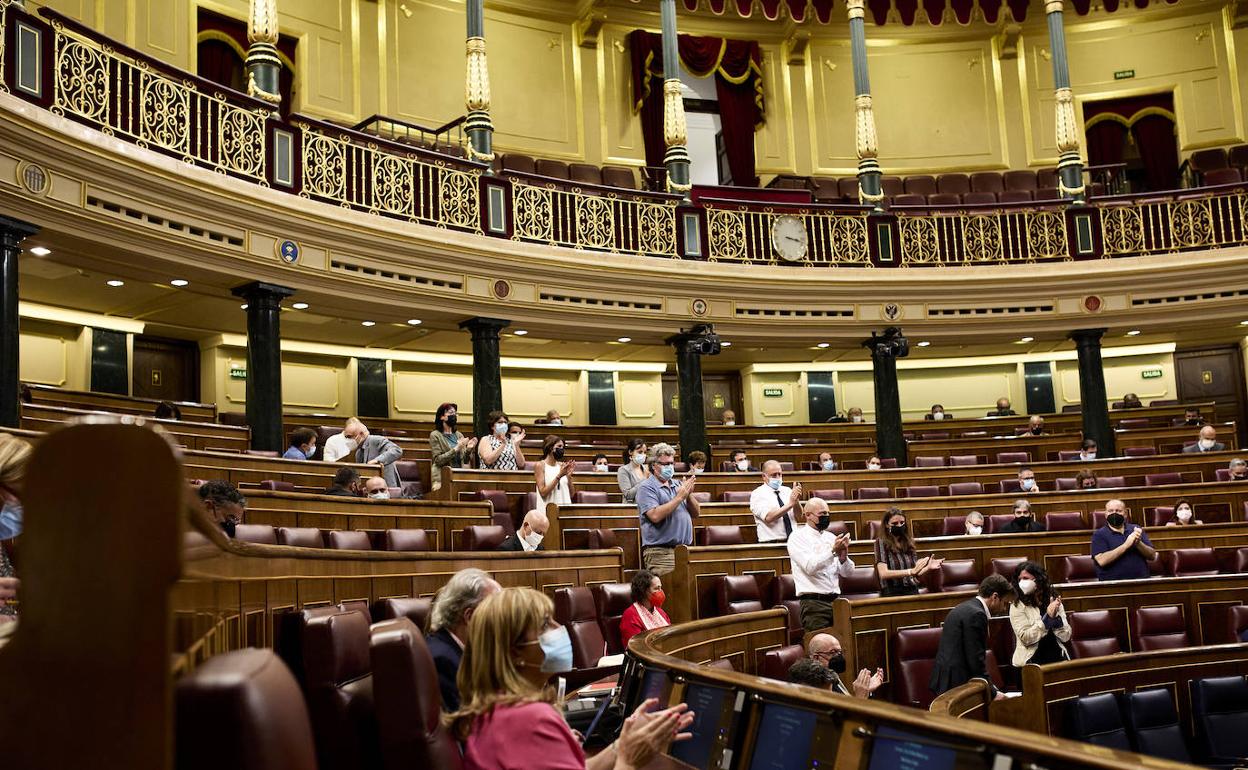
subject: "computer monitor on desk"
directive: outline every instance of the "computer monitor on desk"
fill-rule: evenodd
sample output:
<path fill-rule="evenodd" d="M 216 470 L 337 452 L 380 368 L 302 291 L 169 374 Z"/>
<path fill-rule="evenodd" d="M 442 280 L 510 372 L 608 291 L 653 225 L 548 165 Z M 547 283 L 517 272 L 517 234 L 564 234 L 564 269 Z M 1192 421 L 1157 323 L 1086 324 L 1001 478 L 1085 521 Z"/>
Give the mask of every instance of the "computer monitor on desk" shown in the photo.
<path fill-rule="evenodd" d="M 694 715 L 694 721 L 687 730 L 692 734 L 689 740 L 672 744 L 669 752 L 672 757 L 694 767 L 726 770 L 732 766 L 733 746 L 742 709 L 745 699 L 745 693 L 717 685 L 695 682 L 688 685 L 683 694 L 684 701 Z"/>
<path fill-rule="evenodd" d="M 748 770 L 791 770 L 795 768 L 835 767 L 841 731 L 841 723 L 832 719 L 830 714 L 807 708 L 772 702 L 763 702 L 759 711 L 752 752 L 749 748 Z"/>

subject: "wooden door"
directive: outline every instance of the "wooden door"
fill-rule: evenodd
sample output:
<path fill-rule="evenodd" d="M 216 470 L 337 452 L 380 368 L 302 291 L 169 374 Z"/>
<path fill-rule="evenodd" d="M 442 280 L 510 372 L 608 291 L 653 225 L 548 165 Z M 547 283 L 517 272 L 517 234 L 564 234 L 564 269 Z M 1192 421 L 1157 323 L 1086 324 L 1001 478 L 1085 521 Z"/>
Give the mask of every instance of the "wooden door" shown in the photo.
<path fill-rule="evenodd" d="M 1203 349 L 1176 351 L 1174 355 L 1178 396 L 1182 402 L 1215 402 L 1217 422 L 1235 420 L 1241 446 L 1245 446 L 1245 373 L 1241 354 L 1237 345 Z"/>
<path fill-rule="evenodd" d="M 722 414 L 725 409 L 732 409 L 736 415 L 737 424 L 745 424 L 741 392 L 740 375 L 736 372 L 704 373 L 702 378 L 705 421 L 709 426 L 722 424 Z M 663 394 L 663 412 L 664 424 L 673 425 L 678 423 L 678 382 L 675 374 L 662 376 Z"/>
<path fill-rule="evenodd" d="M 133 395 L 137 397 L 176 401 L 198 401 L 200 389 L 199 374 L 199 350 L 195 342 L 138 336 L 134 339 L 133 354 Z"/>

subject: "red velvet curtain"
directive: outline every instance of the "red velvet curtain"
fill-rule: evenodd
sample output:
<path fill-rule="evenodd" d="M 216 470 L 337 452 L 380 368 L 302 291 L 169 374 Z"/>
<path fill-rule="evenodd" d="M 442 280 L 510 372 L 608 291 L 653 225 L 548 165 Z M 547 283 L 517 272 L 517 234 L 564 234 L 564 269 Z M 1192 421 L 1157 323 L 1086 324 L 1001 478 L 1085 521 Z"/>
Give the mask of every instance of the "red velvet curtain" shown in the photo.
<path fill-rule="evenodd" d="M 1131 132 L 1145 165 L 1148 187 L 1152 190 L 1172 190 L 1179 186 L 1178 176 L 1179 162 L 1174 122 L 1163 115 L 1152 114 L 1140 118 L 1132 123 Z"/>
<path fill-rule="evenodd" d="M 1090 164 L 1122 162 L 1123 141 L 1128 130 L 1135 143 L 1145 170 L 1145 183 L 1148 190 L 1172 190 L 1178 187 L 1179 157 L 1176 137 L 1173 94 L 1168 92 L 1088 103 L 1084 107 L 1084 121 L 1093 125 L 1086 132 Z M 1110 113 L 1114 119 L 1095 121 L 1096 116 Z M 1116 142 L 1116 150 L 1110 147 Z"/>
<path fill-rule="evenodd" d="M 1124 123 L 1112 119 L 1099 121 L 1086 129 L 1086 138 L 1088 153 L 1089 165 L 1097 165 L 1121 163 L 1124 156 L 1125 144 L 1127 140 L 1128 128 Z"/>
<path fill-rule="evenodd" d="M 755 172 L 754 132 L 764 121 L 761 73 L 761 55 L 757 42 L 728 40 L 716 37 L 678 35 L 678 50 L 680 58 L 686 69 L 698 76 L 714 74 L 725 149 L 734 184 L 741 186 L 756 186 L 759 180 Z M 646 153 L 646 166 L 657 167 L 662 165 L 665 149 L 663 133 L 663 85 L 662 36 L 638 29 L 629 35 L 634 101 L 639 107 Z"/>
<path fill-rule="evenodd" d="M 828 24 L 833 15 L 833 0 L 682 0 L 686 9 L 697 12 L 701 7 L 719 16 L 733 9 L 741 16 L 750 17 L 758 6 L 767 19 L 778 20 L 782 8 L 787 8 L 790 17 L 798 23 L 805 21 L 812 10 L 821 23 Z M 987 24 L 996 24 L 1002 0 L 922 0 L 923 18 L 933 25 L 940 25 L 946 12 L 951 10 L 958 23 L 967 25 L 975 18 L 974 9 L 977 5 Z M 877 25 L 887 24 L 891 5 L 901 23 L 912 26 L 919 17 L 920 0 L 867 0 L 871 15 Z M 1014 21 L 1021 23 L 1027 18 L 1029 0 L 1009 0 L 1006 4 Z M 1149 5 L 1150 0 L 1104 0 L 1100 4 L 1106 12 L 1114 12 L 1124 5 L 1130 5 L 1142 9 Z M 1072 0 L 1073 9 L 1080 16 L 1086 16 L 1094 6 L 1093 0 Z M 1179 0 L 1163 0 L 1168 4 L 1174 4 Z"/>

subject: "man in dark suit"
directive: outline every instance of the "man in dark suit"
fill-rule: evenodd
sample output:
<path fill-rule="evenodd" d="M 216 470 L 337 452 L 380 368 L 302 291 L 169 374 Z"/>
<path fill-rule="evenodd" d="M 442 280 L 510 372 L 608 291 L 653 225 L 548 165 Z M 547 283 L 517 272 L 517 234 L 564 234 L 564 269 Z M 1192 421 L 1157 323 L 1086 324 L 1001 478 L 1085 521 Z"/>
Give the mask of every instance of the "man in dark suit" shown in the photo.
<path fill-rule="evenodd" d="M 362 487 L 359 474 L 355 469 L 348 467 L 341 467 L 335 473 L 332 485 L 322 494 L 336 496 L 357 497 L 361 496 Z"/>
<path fill-rule="evenodd" d="M 1205 425 L 1200 429 L 1198 441 L 1183 448 L 1183 453 L 1195 453 L 1225 451 L 1225 444 L 1216 440 L 1217 433 L 1215 428 L 1210 425 Z"/>
<path fill-rule="evenodd" d="M 436 595 L 430 614 L 430 632 L 425 639 L 438 675 L 442 711 L 449 712 L 459 710 L 460 704 L 457 677 L 472 615 L 478 605 L 488 596 L 501 590 L 501 586 L 481 569 L 467 568 L 456 573 Z"/>
<path fill-rule="evenodd" d="M 1002 697 L 992 684 L 987 669 L 985 659 L 988 637 L 988 620 L 990 616 L 1002 613 L 1006 610 L 1012 589 L 1008 580 L 1003 576 L 994 574 L 984 579 L 980 584 L 977 596 L 962 603 L 949 612 L 943 626 L 939 646 L 929 684 L 932 693 L 938 695 L 976 678 L 986 679 L 997 698 Z"/>
<path fill-rule="evenodd" d="M 529 511 L 524 518 L 521 528 L 507 538 L 499 545 L 497 550 L 514 552 L 544 550 L 542 541 L 549 527 L 549 518 L 539 510 L 534 509 Z"/>

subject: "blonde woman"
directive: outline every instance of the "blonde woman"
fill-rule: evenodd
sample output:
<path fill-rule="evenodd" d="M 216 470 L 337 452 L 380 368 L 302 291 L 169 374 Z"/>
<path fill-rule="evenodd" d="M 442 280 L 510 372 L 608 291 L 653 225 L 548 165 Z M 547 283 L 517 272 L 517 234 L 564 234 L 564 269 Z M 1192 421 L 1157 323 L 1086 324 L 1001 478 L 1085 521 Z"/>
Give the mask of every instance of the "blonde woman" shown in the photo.
<path fill-rule="evenodd" d="M 684 704 L 652 713 L 645 712 L 656 704 L 654 699 L 646 700 L 625 722 L 618 741 L 587 761 L 579 742 L 553 704 L 554 691 L 546 685 L 553 675 L 572 669 L 572 647 L 565 628 L 553 620 L 553 602 L 542 593 L 529 588 L 512 587 L 491 595 L 475 610 L 458 676 L 462 708 L 447 717 L 452 732 L 464 745 L 463 763 L 465 770 L 629 770 L 645 765 L 672 741 L 690 737 L 681 731 L 693 721 Z"/>
<path fill-rule="evenodd" d="M 31 448 L 27 442 L 7 434 L 0 434 L 0 520 L 0 589 L 11 598 L 17 587 L 12 564 L 4 542 L 16 538 L 22 531 L 23 511 L 20 499 L 20 490 Z M 0 598 L 0 616 L 16 616 L 16 609 Z"/>

